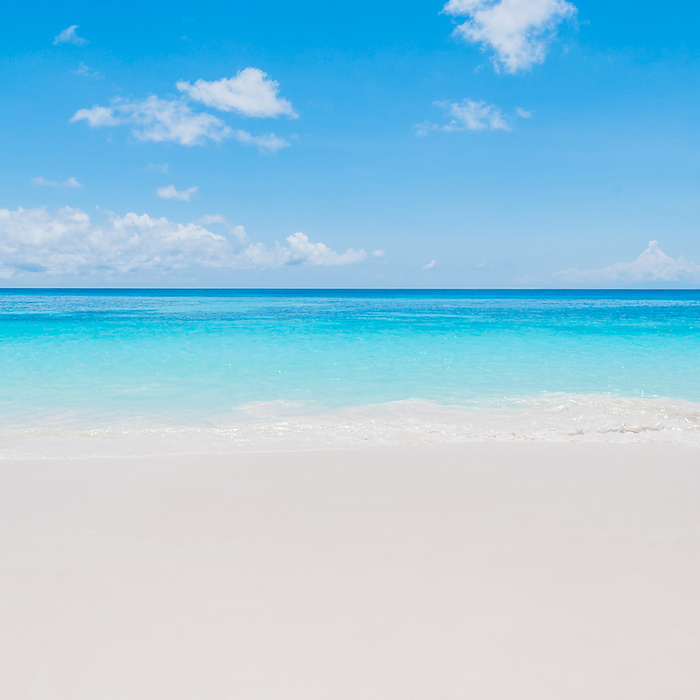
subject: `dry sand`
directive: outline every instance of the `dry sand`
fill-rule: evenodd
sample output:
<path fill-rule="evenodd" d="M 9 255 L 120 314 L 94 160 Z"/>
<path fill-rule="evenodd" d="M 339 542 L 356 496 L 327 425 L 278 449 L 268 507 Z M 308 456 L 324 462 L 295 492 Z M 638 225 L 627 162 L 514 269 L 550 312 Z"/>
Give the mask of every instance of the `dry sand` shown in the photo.
<path fill-rule="evenodd" d="M 0 462 L 0 697 L 10 700 L 286 700 L 493 700 L 696 700 L 700 695 L 700 450 L 659 445 L 488 444 L 247 455 Z"/>

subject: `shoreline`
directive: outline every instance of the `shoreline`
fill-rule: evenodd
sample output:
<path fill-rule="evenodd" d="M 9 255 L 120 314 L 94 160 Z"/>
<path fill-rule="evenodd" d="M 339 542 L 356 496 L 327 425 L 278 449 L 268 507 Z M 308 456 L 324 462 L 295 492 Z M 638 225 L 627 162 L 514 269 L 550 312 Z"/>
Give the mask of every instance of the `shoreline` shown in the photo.
<path fill-rule="evenodd" d="M 538 699 L 694 700 L 700 681 L 700 608 L 696 603 L 700 577 L 700 474 L 696 448 L 655 444 L 591 444 L 514 442 L 173 457 L 0 460 L 0 649 L 8 670 L 0 684 L 3 695 L 48 700 L 91 698 L 283 698 L 316 699 L 473 697 Z"/>
<path fill-rule="evenodd" d="M 336 409 L 315 409 L 295 402 L 277 401 L 258 402 L 234 409 L 228 414 L 185 424 L 174 422 L 166 423 L 144 417 L 121 418 L 92 416 L 92 422 L 68 414 L 33 425 L 0 427 L 0 459 L 27 458 L 127 456 L 131 457 L 188 454 L 235 454 L 280 451 L 309 451 L 389 446 L 528 442 L 586 444 L 667 444 L 700 447 L 700 404 L 678 399 L 554 393 L 503 400 L 500 405 L 468 406 L 445 405 L 419 398 Z"/>

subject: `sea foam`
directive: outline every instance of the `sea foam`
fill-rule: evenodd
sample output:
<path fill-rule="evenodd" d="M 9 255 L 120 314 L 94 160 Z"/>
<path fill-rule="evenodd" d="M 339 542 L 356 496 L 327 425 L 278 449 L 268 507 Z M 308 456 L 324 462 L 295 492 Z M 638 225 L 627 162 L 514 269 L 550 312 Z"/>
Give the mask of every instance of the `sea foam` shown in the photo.
<path fill-rule="evenodd" d="M 417 399 L 374 404 L 331 411 L 312 409 L 297 402 L 255 402 L 205 425 L 160 424 L 152 420 L 120 420 L 108 426 L 79 426 L 71 421 L 60 427 L 62 416 L 41 426 L 7 428 L 0 431 L 0 457 L 22 457 L 155 455 L 177 453 L 228 453 L 349 448 L 365 446 L 498 441 L 605 442 L 636 442 L 681 444 L 700 447 L 700 404 L 660 398 L 629 398 L 601 395 L 546 393 L 534 398 L 510 398 L 486 407 L 458 407 Z"/>

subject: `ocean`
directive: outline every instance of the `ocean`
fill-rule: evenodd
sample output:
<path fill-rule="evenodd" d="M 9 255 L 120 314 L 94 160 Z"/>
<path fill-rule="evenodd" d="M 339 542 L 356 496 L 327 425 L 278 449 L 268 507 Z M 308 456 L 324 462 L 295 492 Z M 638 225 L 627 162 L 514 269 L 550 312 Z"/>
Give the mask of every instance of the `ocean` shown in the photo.
<path fill-rule="evenodd" d="M 700 444 L 700 291 L 188 290 L 0 290 L 0 456 L 35 456 L 235 451 L 474 440 L 641 440 Z"/>

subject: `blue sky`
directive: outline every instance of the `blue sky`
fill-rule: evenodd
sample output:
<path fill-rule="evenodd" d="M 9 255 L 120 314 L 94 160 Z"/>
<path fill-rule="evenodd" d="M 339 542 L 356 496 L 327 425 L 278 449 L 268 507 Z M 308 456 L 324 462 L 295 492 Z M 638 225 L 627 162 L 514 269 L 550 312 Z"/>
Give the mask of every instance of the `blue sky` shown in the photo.
<path fill-rule="evenodd" d="M 108 7 L 91 2 L 37 3 L 7 8 L 0 32 L 3 96 L 0 125 L 0 284 L 7 286 L 269 286 L 436 287 L 697 286 L 700 281 L 699 112 L 698 9 L 690 2 L 659 12 L 657 3 L 548 0 L 452 0 L 448 3 L 360 2 L 339 6 L 314 3 L 131 3 Z"/>

